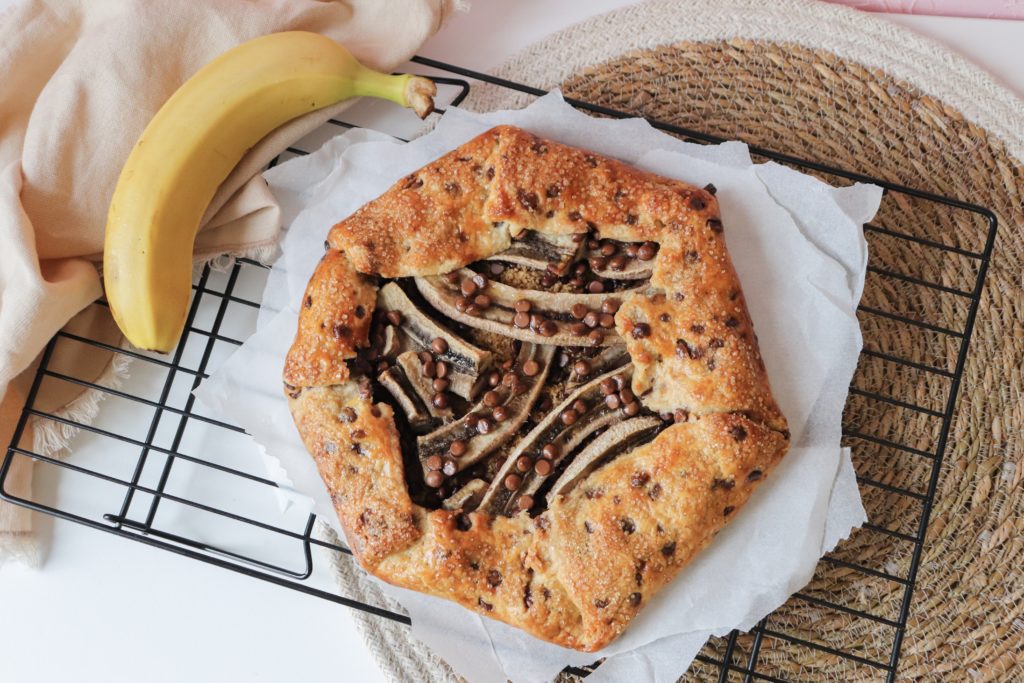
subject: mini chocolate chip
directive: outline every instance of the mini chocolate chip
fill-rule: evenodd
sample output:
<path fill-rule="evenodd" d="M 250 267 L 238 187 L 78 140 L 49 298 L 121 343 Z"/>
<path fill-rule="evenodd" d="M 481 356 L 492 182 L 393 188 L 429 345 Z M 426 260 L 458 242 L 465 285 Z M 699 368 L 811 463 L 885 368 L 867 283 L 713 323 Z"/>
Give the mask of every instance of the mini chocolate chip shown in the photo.
<path fill-rule="evenodd" d="M 690 197 L 690 205 L 694 210 L 699 211 L 703 210 L 706 206 L 706 202 L 701 198 L 696 196 Z"/>
<path fill-rule="evenodd" d="M 492 276 L 496 276 L 500 275 L 505 271 L 505 267 L 502 263 L 498 262 L 492 262 L 488 264 L 488 269 Z"/>
<path fill-rule="evenodd" d="M 636 225 L 638 221 L 638 216 L 635 214 L 627 214 L 625 220 L 626 224 L 631 225 Z"/>
<path fill-rule="evenodd" d="M 714 358 L 712 358 L 707 361 L 707 367 L 709 371 L 712 371 L 716 369 L 716 362 Z"/>
<path fill-rule="evenodd" d="M 530 327 L 530 315 L 525 312 L 516 313 L 513 319 L 513 325 L 518 328 L 523 329 Z"/>
<path fill-rule="evenodd" d="M 628 599 L 629 605 L 633 607 L 637 607 L 641 601 L 641 593 L 637 592 L 633 592 L 635 593 L 631 593 Z"/>
<path fill-rule="evenodd" d="M 602 344 L 605 337 L 604 333 L 600 330 L 594 329 L 587 335 L 592 345 L 596 346 Z"/>
<path fill-rule="evenodd" d="M 427 458 L 424 463 L 428 470 L 440 470 L 444 464 L 442 459 L 440 455 L 434 454 Z"/>
<path fill-rule="evenodd" d="M 532 212 L 537 212 L 539 209 L 539 198 L 535 192 L 529 192 L 519 187 L 516 194 L 518 201 L 522 207 Z"/>
<path fill-rule="evenodd" d="M 492 611 L 493 605 L 483 600 L 483 598 L 479 596 L 478 601 L 478 605 L 486 611 Z"/>
<path fill-rule="evenodd" d="M 424 182 L 422 179 L 414 175 L 407 177 L 404 189 L 416 189 L 423 186 Z"/>
<path fill-rule="evenodd" d="M 642 261 L 649 261 L 653 259 L 657 253 L 656 246 L 652 243 L 648 242 L 639 247 L 636 256 Z"/>
<path fill-rule="evenodd" d="M 449 451 L 453 456 L 458 457 L 462 455 L 466 452 L 467 448 L 465 441 L 461 440 L 455 440 L 450 443 L 449 447 Z"/>
<path fill-rule="evenodd" d="M 560 418 L 561 422 L 566 425 L 572 425 L 578 420 L 579 416 L 577 412 L 573 408 L 568 408 L 561 413 Z"/>
<path fill-rule="evenodd" d="M 619 520 L 620 529 L 627 534 L 631 534 L 635 532 L 636 528 L 635 523 L 630 518 L 624 517 Z"/>
<path fill-rule="evenodd" d="M 614 243 L 610 242 L 604 242 L 600 248 L 600 253 L 606 257 L 610 257 L 616 254 L 618 250 L 618 248 Z"/>
<path fill-rule="evenodd" d="M 540 373 L 540 365 L 535 359 L 529 359 L 523 363 L 522 370 L 525 375 L 529 377 L 533 377 Z"/>
<path fill-rule="evenodd" d="M 558 185 L 553 184 L 547 187 L 545 192 L 546 198 L 555 198 L 560 195 L 561 189 Z"/>
<path fill-rule="evenodd" d="M 505 488 L 510 491 L 514 491 L 519 488 L 522 483 L 522 479 L 519 475 L 515 474 L 508 474 L 503 481 Z"/>
<path fill-rule="evenodd" d="M 575 303 L 571 308 L 571 315 L 578 320 L 582 320 L 586 316 L 589 311 L 585 304 L 581 303 Z"/>
<path fill-rule="evenodd" d="M 550 460 L 544 459 L 540 459 L 534 464 L 534 469 L 539 476 L 547 476 L 552 470 L 552 465 Z"/>
<path fill-rule="evenodd" d="M 554 321 L 548 320 L 540 324 L 538 331 L 541 336 L 547 337 L 551 337 L 558 333 L 558 325 Z"/>
<path fill-rule="evenodd" d="M 470 304 L 465 311 L 466 314 L 472 317 L 477 317 L 481 314 L 483 309 L 479 306 L 475 304 Z"/>
<path fill-rule="evenodd" d="M 456 284 L 460 281 L 461 277 L 458 272 L 453 271 L 448 273 L 444 275 L 445 280 L 450 284 Z"/>
<path fill-rule="evenodd" d="M 725 326 L 732 328 L 739 326 L 739 320 L 734 317 L 729 317 L 725 322 Z"/>
<path fill-rule="evenodd" d="M 723 225 L 721 220 L 716 218 L 712 218 L 707 221 L 707 225 L 713 232 L 717 233 L 721 233 L 723 230 Z"/>
<path fill-rule="evenodd" d="M 312 297 L 308 295 L 307 295 L 304 301 L 304 305 L 307 309 L 311 307 L 312 305 Z"/>
<path fill-rule="evenodd" d="M 633 339 L 641 339 L 649 337 L 651 333 L 650 324 L 639 322 L 634 325 L 632 332 Z"/>
<path fill-rule="evenodd" d="M 579 221 L 582 217 L 580 211 L 573 211 L 568 214 L 568 218 L 572 221 Z"/>
<path fill-rule="evenodd" d="M 434 352 L 438 354 L 442 354 L 446 353 L 449 349 L 449 345 L 447 341 L 441 337 L 437 337 L 431 341 L 431 347 Z"/>
<path fill-rule="evenodd" d="M 633 487 L 640 487 L 645 486 L 648 482 L 650 478 L 650 474 L 646 472 L 637 472 L 632 475 L 630 482 Z"/>
<path fill-rule="evenodd" d="M 495 174 L 495 170 L 494 167 L 488 167 L 488 168 L 485 175 L 486 175 L 487 180 L 493 180 Z"/>
<path fill-rule="evenodd" d="M 617 272 L 624 270 L 628 260 L 628 258 L 624 255 L 621 254 L 616 256 L 610 260 L 609 265 L 610 269 Z"/>
<path fill-rule="evenodd" d="M 577 322 L 570 325 L 569 329 L 571 333 L 577 336 L 583 336 L 587 334 L 589 328 L 582 322 Z"/>
<path fill-rule="evenodd" d="M 496 406 L 492 412 L 492 415 L 495 421 L 499 423 L 504 421 L 508 419 L 509 415 L 508 409 L 504 406 Z"/>
<path fill-rule="evenodd" d="M 484 417 L 480 417 L 476 425 L 476 429 L 478 433 L 482 434 L 486 434 L 491 431 L 493 426 L 490 420 Z"/>
<path fill-rule="evenodd" d="M 614 393 L 605 396 L 605 403 L 608 408 L 612 410 L 618 409 L 621 405 L 621 401 L 618 395 Z"/>
<path fill-rule="evenodd" d="M 488 584 L 492 587 L 496 587 L 502 584 L 502 577 L 499 571 L 495 569 L 491 569 L 493 570 L 489 570 L 486 579 Z"/>
<path fill-rule="evenodd" d="M 341 409 L 339 414 L 339 418 L 342 422 L 349 423 L 353 422 L 357 416 L 356 412 L 353 408 L 349 407 L 345 407 Z"/>
<path fill-rule="evenodd" d="M 672 556 L 675 552 L 676 548 L 676 544 L 674 541 L 664 545 L 661 549 L 661 554 L 666 557 Z"/>
<path fill-rule="evenodd" d="M 456 310 L 460 312 L 465 313 L 468 308 L 470 304 L 470 301 L 464 297 L 461 297 L 456 300 L 455 306 Z"/>
<path fill-rule="evenodd" d="M 618 388 L 613 378 L 610 377 L 603 380 L 600 384 L 600 389 L 602 394 L 606 396 L 617 392 Z"/>
<path fill-rule="evenodd" d="M 727 479 L 715 478 L 712 483 L 711 490 L 723 489 L 724 490 L 731 490 L 735 485 L 735 481 L 732 479 Z"/>
<path fill-rule="evenodd" d="M 603 293 L 605 289 L 605 286 L 603 282 L 599 280 L 593 280 L 588 283 L 586 288 L 588 292 L 595 294 Z"/>
<path fill-rule="evenodd" d="M 704 325 L 700 324 L 693 324 L 690 328 L 691 331 L 696 334 L 703 334 L 705 330 Z"/>
<path fill-rule="evenodd" d="M 603 257 L 591 257 L 588 262 L 591 270 L 596 271 L 601 271 L 605 269 L 608 264 L 608 260 Z"/>
<path fill-rule="evenodd" d="M 455 525 L 458 530 L 463 531 L 468 531 L 472 526 L 472 521 L 468 514 L 460 512 L 455 517 Z"/>
<path fill-rule="evenodd" d="M 708 347 L 711 348 L 716 349 L 724 347 L 725 343 L 723 339 L 719 338 L 714 338 L 709 341 Z"/>
<path fill-rule="evenodd" d="M 652 500 L 657 500 L 660 496 L 662 492 L 662 486 L 658 483 L 653 484 L 648 492 L 648 497 Z"/>
<path fill-rule="evenodd" d="M 461 192 L 461 187 L 457 183 L 451 182 L 444 183 L 444 188 L 446 192 L 453 196 L 458 196 Z"/>
<path fill-rule="evenodd" d="M 559 457 L 562 451 L 558 444 L 552 442 L 544 445 L 542 449 L 542 457 L 551 460 Z"/>
<path fill-rule="evenodd" d="M 351 331 L 348 326 L 340 323 L 334 325 L 332 329 L 333 335 L 335 339 L 340 339 L 351 335 Z"/>
<path fill-rule="evenodd" d="M 735 440 L 739 441 L 743 441 L 747 436 L 747 432 L 745 428 L 739 425 L 735 425 L 730 430 L 730 434 Z"/>
<path fill-rule="evenodd" d="M 613 297 L 605 299 L 602 303 L 601 308 L 602 313 L 614 314 L 618 311 L 621 304 L 619 299 Z"/>
<path fill-rule="evenodd" d="M 591 534 L 593 533 L 594 529 L 590 522 L 585 520 L 583 525 L 586 532 L 586 533 Z"/>
<path fill-rule="evenodd" d="M 492 303 L 491 297 L 485 294 L 479 294 L 473 300 L 474 304 L 478 306 L 482 309 L 485 309 L 490 307 Z"/>
<path fill-rule="evenodd" d="M 439 392 L 434 394 L 431 400 L 433 405 L 437 408 L 442 410 L 447 408 L 449 404 L 449 400 L 446 393 Z"/>
<path fill-rule="evenodd" d="M 533 466 L 533 462 L 528 456 L 524 455 L 517 458 L 515 464 L 515 468 L 520 472 L 524 473 L 529 471 Z"/>
<path fill-rule="evenodd" d="M 473 283 L 480 289 L 485 289 L 489 284 L 489 280 L 483 274 L 479 274 L 474 275 L 472 279 Z"/>
<path fill-rule="evenodd" d="M 444 361 L 436 361 L 436 376 L 439 378 L 444 378 L 448 375 L 450 368 L 449 364 Z"/>
<path fill-rule="evenodd" d="M 534 506 L 534 498 L 529 495 L 521 495 L 517 501 L 517 506 L 520 511 L 526 511 L 530 509 Z"/>
<path fill-rule="evenodd" d="M 366 432 L 362 429 L 357 429 L 352 432 L 353 439 L 358 440 L 363 440 L 366 436 Z"/>
<path fill-rule="evenodd" d="M 440 488 L 444 482 L 444 476 L 440 471 L 432 470 L 425 477 L 425 483 L 432 488 Z"/>
<path fill-rule="evenodd" d="M 726 516 L 730 515 L 735 509 L 735 507 L 733 506 L 727 506 L 723 511 L 723 515 Z"/>
<path fill-rule="evenodd" d="M 590 374 L 591 370 L 591 366 L 589 362 L 583 358 L 574 363 L 573 370 L 576 375 L 580 377 L 584 377 Z"/>
<path fill-rule="evenodd" d="M 716 195 L 717 189 L 715 185 L 709 182 L 703 189 L 707 192 L 712 195 Z"/>
<path fill-rule="evenodd" d="M 436 363 L 432 360 L 428 360 L 422 364 L 421 370 L 422 376 L 432 379 L 436 377 Z"/>
<path fill-rule="evenodd" d="M 634 417 L 639 413 L 640 409 L 640 404 L 637 402 L 632 402 L 624 405 L 622 408 L 623 413 L 628 417 Z"/>
<path fill-rule="evenodd" d="M 460 290 L 465 297 L 469 297 L 473 296 L 477 292 L 478 286 L 473 280 L 467 278 L 463 280 L 460 284 Z"/>
<path fill-rule="evenodd" d="M 747 477 L 748 481 L 756 481 L 761 479 L 763 474 L 761 470 L 755 469 L 750 472 Z"/>
<path fill-rule="evenodd" d="M 695 263 L 701 258 L 698 252 L 694 250 L 690 250 L 685 253 L 685 260 L 690 263 Z"/>

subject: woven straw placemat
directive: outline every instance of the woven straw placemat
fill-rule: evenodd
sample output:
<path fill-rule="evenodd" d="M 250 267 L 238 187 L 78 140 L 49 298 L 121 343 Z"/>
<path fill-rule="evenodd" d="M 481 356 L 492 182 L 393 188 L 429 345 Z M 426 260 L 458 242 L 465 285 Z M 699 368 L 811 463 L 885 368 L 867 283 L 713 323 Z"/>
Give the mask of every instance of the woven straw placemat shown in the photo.
<path fill-rule="evenodd" d="M 1024 322 L 1024 105 L 967 63 L 933 44 L 864 14 L 807 0 L 724 0 L 714 3 L 678 0 L 650 3 L 596 18 L 537 44 L 499 70 L 497 75 L 543 88 L 561 86 L 567 96 L 845 168 L 985 206 L 996 214 L 1000 227 L 938 485 L 902 649 L 899 680 L 1024 681 L 1024 451 L 1022 445 Z M 772 617 L 778 629 L 875 660 L 887 660 L 895 630 L 887 625 L 792 600 Z M 357 618 L 381 666 L 393 680 L 454 681 L 450 668 L 408 637 L 408 628 L 359 614 Z M 760 644 L 758 672 L 788 680 L 883 680 L 885 672 L 767 637 Z M 889 198 L 875 222 L 968 250 L 982 249 L 984 226 L 967 222 L 962 214 Z M 895 621 L 904 586 L 823 563 L 806 591 Z M 953 288 L 971 282 L 972 261 L 922 246 L 872 237 L 872 256 Z M 869 275 L 863 302 L 963 328 L 966 308 L 953 297 L 933 298 L 915 286 Z M 879 362 L 861 362 L 855 383 L 941 411 L 948 381 Z M 927 485 L 930 461 L 856 443 L 853 460 L 860 475 L 922 493 Z M 863 319 L 867 345 L 924 363 L 949 363 L 951 342 L 933 334 L 910 335 L 904 327 Z M 914 446 L 924 433 L 934 438 L 939 420 L 894 409 L 882 410 L 852 396 L 846 417 L 877 434 Z M 838 558 L 906 577 L 913 544 L 861 530 L 839 548 Z M 913 535 L 921 510 L 920 501 L 865 486 L 864 500 L 871 522 Z M 339 573 L 344 594 L 396 608 L 343 559 Z M 529 98 L 477 85 L 465 106 L 481 110 L 524 105 Z M 717 680 L 718 670 L 697 662 L 684 680 Z M 732 654 L 733 662 L 745 663 L 753 638 L 741 635 Z M 706 654 L 722 657 L 723 639 L 708 644 Z"/>

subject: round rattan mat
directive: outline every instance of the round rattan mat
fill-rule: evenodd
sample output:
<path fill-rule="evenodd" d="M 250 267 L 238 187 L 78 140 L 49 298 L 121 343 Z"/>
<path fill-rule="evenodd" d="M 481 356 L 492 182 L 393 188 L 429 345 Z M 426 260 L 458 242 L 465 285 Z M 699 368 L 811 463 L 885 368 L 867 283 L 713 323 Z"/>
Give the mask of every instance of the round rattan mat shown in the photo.
<path fill-rule="evenodd" d="M 625 54 L 579 70 L 560 83 L 566 96 L 886 179 L 987 207 L 997 216 L 1000 225 L 940 474 L 902 646 L 898 680 L 1005 681 L 1024 679 L 1024 454 L 1021 444 L 1024 337 L 1024 163 L 1012 155 L 1005 140 L 966 119 L 960 110 L 905 80 L 827 51 L 776 41 L 730 38 L 670 43 Z M 905 591 L 903 584 L 835 564 L 822 563 L 805 594 L 873 615 L 875 620 L 793 599 L 770 617 L 769 628 L 873 661 L 888 662 Z M 889 194 L 875 223 L 972 252 L 983 250 L 986 225 L 964 213 Z M 768 636 L 758 642 L 757 672 L 787 680 L 884 680 L 886 671 L 853 660 Z M 972 289 L 978 259 L 912 242 L 869 234 L 872 262 L 955 289 Z M 971 300 L 869 272 L 863 304 L 953 329 L 963 329 Z M 941 418 L 853 395 L 847 407 L 846 422 L 859 431 L 925 451 L 936 448 Z M 959 339 L 867 315 L 862 320 L 866 346 L 925 365 L 953 371 Z M 864 358 L 853 385 L 942 413 L 952 379 L 873 358 Z M 852 440 L 858 475 L 919 494 L 927 491 L 932 461 L 877 444 Z M 895 577 L 907 577 L 914 544 L 902 538 L 860 529 L 832 556 Z M 914 536 L 923 510 L 921 499 L 865 485 L 861 490 L 871 523 Z M 560 85 L 531 78 L 540 70 L 535 59 L 510 63 L 499 75 L 542 87 Z M 521 105 L 526 99 L 481 88 L 466 104 L 484 108 Z M 732 662 L 745 666 L 755 637 L 740 636 L 729 653 Z M 696 661 L 685 680 L 718 680 L 718 667 Z M 726 655 L 726 639 L 712 639 L 703 653 L 720 660 Z"/>

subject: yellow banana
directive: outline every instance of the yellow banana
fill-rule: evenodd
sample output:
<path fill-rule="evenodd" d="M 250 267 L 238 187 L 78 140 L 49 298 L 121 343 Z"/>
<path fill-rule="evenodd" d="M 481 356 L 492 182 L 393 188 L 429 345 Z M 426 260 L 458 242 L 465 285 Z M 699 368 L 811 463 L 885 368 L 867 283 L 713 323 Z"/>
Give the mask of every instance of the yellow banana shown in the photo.
<path fill-rule="evenodd" d="M 183 330 L 191 292 L 192 250 L 200 221 L 216 190 L 251 146 L 282 124 L 298 116 L 354 96 L 372 96 L 388 99 L 413 108 L 423 118 L 433 109 L 434 83 L 419 76 L 382 74 L 362 66 L 343 46 L 319 34 L 295 31 L 266 35 L 235 47 L 203 67 L 170 97 L 145 129 L 128 158 L 117 183 L 109 209 L 104 248 L 104 280 L 107 299 L 116 322 L 132 344 L 143 349 L 166 352 L 175 346 Z"/>

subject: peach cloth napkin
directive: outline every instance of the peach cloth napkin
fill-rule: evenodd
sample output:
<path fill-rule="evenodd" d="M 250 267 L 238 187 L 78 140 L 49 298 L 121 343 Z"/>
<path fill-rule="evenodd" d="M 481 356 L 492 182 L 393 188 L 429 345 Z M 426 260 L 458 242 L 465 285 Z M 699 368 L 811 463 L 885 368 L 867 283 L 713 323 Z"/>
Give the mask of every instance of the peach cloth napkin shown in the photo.
<path fill-rule="evenodd" d="M 319 32 L 345 45 L 366 65 L 386 71 L 406 61 L 462 0 L 218 0 L 159 2 L 148 0 L 24 0 L 0 12 L 0 206 L 0 459 L 4 455 L 22 405 L 32 364 L 51 337 L 102 293 L 96 265 L 101 253 L 107 207 L 120 169 L 146 123 L 178 86 L 204 64 L 231 47 L 260 35 L 289 29 Z M 251 150 L 221 187 L 205 219 L 196 250 L 198 257 L 227 253 L 255 253 L 272 247 L 279 227 L 279 210 L 258 173 L 273 156 L 346 106 L 311 113 L 279 129 Z M 31 558 L 31 519 L 27 511 L 0 501 L 0 562 L 15 556 Z M 6 491 L 24 497 L 31 489 L 30 461 L 17 457 Z M 110 315 L 96 316 L 89 308 L 86 322 L 96 334 L 111 335 Z M 65 445 L 51 436 L 46 445 L 52 453 Z"/>
<path fill-rule="evenodd" d="M 827 0 L 840 4 L 867 11 L 895 13 L 1005 19 L 1024 19 L 1024 0 Z"/>

